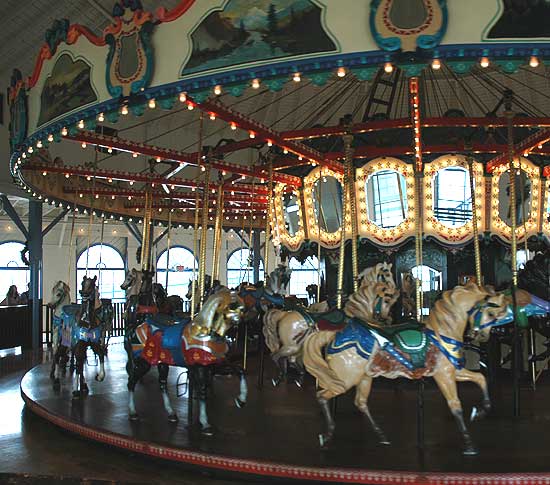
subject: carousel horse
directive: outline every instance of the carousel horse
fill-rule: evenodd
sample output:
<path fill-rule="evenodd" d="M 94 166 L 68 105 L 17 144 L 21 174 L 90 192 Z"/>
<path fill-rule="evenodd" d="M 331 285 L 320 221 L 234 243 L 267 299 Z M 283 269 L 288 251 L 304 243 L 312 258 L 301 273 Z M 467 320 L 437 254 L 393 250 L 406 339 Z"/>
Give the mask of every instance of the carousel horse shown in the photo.
<path fill-rule="evenodd" d="M 303 342 L 307 336 L 321 329 L 333 331 L 341 330 L 346 321 L 346 315 L 343 311 L 336 309 L 321 313 L 312 313 L 307 309 L 296 308 L 295 310 L 287 311 L 272 309 L 265 314 L 263 331 L 266 343 L 279 370 L 279 375 L 271 381 L 276 386 L 286 378 L 288 365 L 293 365 L 297 368 L 299 376 L 295 384 L 300 385 L 304 371 L 301 362 Z M 382 324 L 391 324 L 390 310 L 400 295 L 395 286 L 391 274 L 391 265 L 380 263 L 364 271 L 360 289 L 349 298 L 352 305 L 364 305 L 371 321 L 376 321 Z M 390 271 L 388 276 L 388 266 Z M 376 276 L 380 272 L 380 277 Z"/>
<path fill-rule="evenodd" d="M 200 311 L 190 323 L 184 322 L 167 325 L 153 321 L 146 321 L 137 326 L 133 333 L 132 344 L 129 349 L 129 362 L 132 366 L 128 366 L 129 414 L 130 420 L 138 420 L 134 396 L 136 384 L 150 369 L 153 364 L 158 368 L 160 387 L 164 405 L 169 421 L 176 422 L 178 418 L 170 402 L 167 385 L 167 380 L 170 366 L 186 367 L 197 390 L 199 405 L 199 420 L 203 435 L 213 435 L 213 429 L 209 422 L 206 407 L 207 390 L 212 372 L 218 365 L 223 365 L 229 348 L 226 338 L 227 331 L 239 322 L 243 306 L 237 295 L 224 287 L 209 297 Z M 234 403 L 241 408 L 246 402 L 247 388 L 244 371 L 240 368 L 240 392 Z"/>
<path fill-rule="evenodd" d="M 0 304 L 0 306 L 13 306 L 20 305 L 21 303 L 21 299 L 17 289 L 17 285 L 11 285 L 9 288 L 5 298 L 4 299 Z"/>
<path fill-rule="evenodd" d="M 66 349 L 70 348 L 75 357 L 77 374 L 73 382 L 73 397 L 78 398 L 88 393 L 88 388 L 84 375 L 84 366 L 87 348 L 91 347 L 95 355 L 99 358 L 100 366 L 99 370 L 95 377 L 97 381 L 103 381 L 105 377 L 104 360 L 106 353 L 106 346 L 107 336 L 112 327 L 113 313 L 113 308 L 110 300 L 100 300 L 96 283 L 97 277 L 91 278 L 84 276 L 82 283 L 82 287 L 80 291 L 82 302 L 78 305 L 65 305 L 64 303 L 70 301 L 69 292 L 69 287 L 62 282 L 56 283 L 52 292 L 51 307 L 55 308 L 58 316 L 54 318 L 57 346 L 54 360 L 56 368 L 54 378 L 54 387 L 59 387 L 59 371 L 60 365 L 66 357 Z"/>
<path fill-rule="evenodd" d="M 469 381 L 477 384 L 483 392 L 482 410 L 473 409 L 472 419 L 484 417 L 490 410 L 491 406 L 485 377 L 481 373 L 465 370 L 462 352 L 464 334 L 469 325 L 473 333 L 487 337 L 491 328 L 508 323 L 513 320 L 510 298 L 502 293 L 495 293 L 490 287 L 480 287 L 473 283 L 444 292 L 431 310 L 428 321 L 425 327 L 415 322 L 387 327 L 373 326 L 368 315 L 361 306 L 346 304 L 346 311 L 352 318 L 346 327 L 338 332 L 322 331 L 309 335 L 304 342 L 303 358 L 306 369 L 318 380 L 319 388 L 317 398 L 326 421 L 326 432 L 319 436 L 321 446 L 327 446 L 334 434 L 335 426 L 328 401 L 356 386 L 355 405 L 367 418 L 382 444 L 390 443 L 371 415 L 367 403 L 374 377 L 419 379 L 426 376 L 432 376 L 446 399 L 451 412 L 455 418 L 465 443 L 464 454 L 473 456 L 477 452 L 464 421 L 461 403 L 457 393 L 457 382 Z M 528 304 L 529 294 L 517 292 L 518 304 Z M 323 350 L 326 346 L 326 357 Z"/>
<path fill-rule="evenodd" d="M 153 283 L 153 294 L 155 302 L 159 310 L 159 313 L 175 316 L 183 317 L 183 300 L 180 296 L 176 295 L 172 295 L 168 296 L 166 291 L 162 285 L 158 283 Z"/>
<path fill-rule="evenodd" d="M 306 291 L 308 295 L 308 301 L 309 305 L 317 303 L 318 284 L 310 284 L 306 286 Z"/>
<path fill-rule="evenodd" d="M 414 277 L 410 271 L 403 274 L 402 280 L 401 293 L 401 306 L 403 317 L 414 317 L 416 313 L 415 292 L 416 294 L 416 282 Z"/>
<path fill-rule="evenodd" d="M 194 314 L 198 309 L 200 299 L 198 294 L 199 290 L 198 285 L 199 282 L 197 278 L 189 281 L 188 290 L 186 295 L 186 299 L 190 301 L 192 298 L 193 284 L 195 288 L 195 309 Z M 210 291 L 212 284 L 212 279 L 210 275 L 206 274 L 204 284 L 204 291 L 203 298 L 206 299 Z"/>

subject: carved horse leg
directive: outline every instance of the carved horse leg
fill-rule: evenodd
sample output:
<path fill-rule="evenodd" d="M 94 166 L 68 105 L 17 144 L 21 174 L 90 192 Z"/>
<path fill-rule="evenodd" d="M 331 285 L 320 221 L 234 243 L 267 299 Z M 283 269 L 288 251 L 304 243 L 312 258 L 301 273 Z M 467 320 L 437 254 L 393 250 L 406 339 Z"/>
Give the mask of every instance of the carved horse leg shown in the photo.
<path fill-rule="evenodd" d="M 178 421 L 177 415 L 173 409 L 171 404 L 169 395 L 168 391 L 167 380 L 169 372 L 169 368 L 168 364 L 163 363 L 159 363 L 157 367 L 159 376 L 159 383 L 163 401 L 164 407 L 168 415 L 168 420 L 174 423 Z"/>
<path fill-rule="evenodd" d="M 439 363 L 438 370 L 433 376 L 441 392 L 447 401 L 448 406 L 456 421 L 464 441 L 463 455 L 477 455 L 478 453 L 465 424 L 461 402 L 458 396 L 456 381 L 456 369 L 447 361 Z"/>
<path fill-rule="evenodd" d="M 89 343 L 83 341 L 79 341 L 75 346 L 73 350 L 76 362 L 76 375 L 73 381 L 73 398 L 78 398 L 83 396 L 88 393 L 88 388 L 84 376 L 84 365 L 86 358 L 86 351 Z"/>
<path fill-rule="evenodd" d="M 462 369 L 456 372 L 456 380 L 459 382 L 463 382 L 467 381 L 476 383 L 480 388 L 483 394 L 482 408 L 478 409 L 475 405 L 472 409 L 470 420 L 473 421 L 481 419 L 487 416 L 491 410 L 491 402 L 488 390 L 488 388 L 485 376 L 479 372 L 473 372 L 466 369 Z"/>
<path fill-rule="evenodd" d="M 135 401 L 134 397 L 135 387 L 137 383 L 141 378 L 147 374 L 151 367 L 149 363 L 143 359 L 138 357 L 139 358 L 132 359 L 132 367 L 131 372 L 128 372 L 128 383 L 127 385 L 129 393 L 129 399 L 128 403 L 129 413 L 129 419 L 133 421 L 140 419 L 136 410 Z"/>
<path fill-rule="evenodd" d="M 98 356 L 100 365 L 99 366 L 99 371 L 95 377 L 96 381 L 101 382 L 105 379 L 105 370 L 104 366 L 105 352 L 105 347 L 99 342 L 94 342 L 90 344 L 90 345 L 94 353 Z"/>
<path fill-rule="evenodd" d="M 385 445 L 389 445 L 390 443 L 382 429 L 378 425 L 371 414 L 367 404 L 372 385 L 373 378 L 366 375 L 356 388 L 355 405 L 367 418 L 371 426 L 379 438 L 379 443 Z"/>
<path fill-rule="evenodd" d="M 209 423 L 206 406 L 208 387 L 210 380 L 211 369 L 207 366 L 195 365 L 189 368 L 191 372 L 191 377 L 193 380 L 194 389 L 199 403 L 199 421 L 201 428 L 201 433 L 206 436 L 213 436 L 215 432 L 214 427 Z"/>

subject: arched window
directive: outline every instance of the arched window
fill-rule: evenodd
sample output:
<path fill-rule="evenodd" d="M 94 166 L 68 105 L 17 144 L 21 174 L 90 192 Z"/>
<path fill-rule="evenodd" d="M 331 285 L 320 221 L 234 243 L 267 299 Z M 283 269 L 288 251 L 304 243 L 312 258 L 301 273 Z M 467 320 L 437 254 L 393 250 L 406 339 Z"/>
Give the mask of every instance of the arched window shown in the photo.
<path fill-rule="evenodd" d="M 238 249 L 231 253 L 227 262 L 227 286 L 230 288 L 234 288 L 243 282 L 254 283 L 252 255 L 248 248 L 244 248 L 242 249 Z M 264 281 L 264 272 L 263 263 L 260 259 L 259 272 L 259 279 Z"/>
<path fill-rule="evenodd" d="M 76 287 L 77 301 L 80 301 L 80 290 L 83 277 L 87 274 L 88 277 L 92 277 L 97 276 L 100 298 L 107 298 L 120 301 L 125 300 L 125 292 L 119 288 L 125 278 L 125 267 L 123 258 L 117 250 L 111 246 L 104 244 L 96 244 L 81 253 L 77 261 L 77 283 Z"/>
<path fill-rule="evenodd" d="M 193 277 L 193 264 L 198 272 L 198 263 L 189 249 L 179 246 L 175 246 L 165 250 L 159 255 L 157 262 L 157 282 L 163 285 L 166 289 L 168 295 L 178 295 L 185 300 L 189 285 Z"/>
<path fill-rule="evenodd" d="M 314 255 L 306 258 L 303 264 L 301 263 L 294 257 L 289 260 L 289 266 L 292 270 L 289 288 L 289 292 L 291 295 L 295 295 L 299 297 L 307 298 L 307 294 L 306 287 L 311 284 L 319 284 L 318 267 L 318 259 Z M 321 274 L 324 274 L 324 269 L 322 265 L 321 270 Z"/>
<path fill-rule="evenodd" d="M 21 257 L 21 252 L 24 248 L 24 244 L 17 242 L 5 242 L 0 244 L 0 301 L 4 299 L 11 285 L 16 285 L 19 294 L 25 292 L 30 279 L 30 271 L 28 267 L 23 261 Z"/>

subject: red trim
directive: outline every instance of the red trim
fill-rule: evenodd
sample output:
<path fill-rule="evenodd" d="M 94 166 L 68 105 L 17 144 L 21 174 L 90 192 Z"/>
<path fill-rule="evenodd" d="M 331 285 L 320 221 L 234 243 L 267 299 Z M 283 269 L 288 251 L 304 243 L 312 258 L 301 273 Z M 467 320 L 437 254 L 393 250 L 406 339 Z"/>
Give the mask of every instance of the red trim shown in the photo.
<path fill-rule="evenodd" d="M 470 485 L 478 483 L 485 485 L 526 485 L 538 483 L 549 483 L 550 473 L 467 473 L 419 472 L 338 468 L 311 467 L 256 460 L 242 459 L 184 449 L 165 446 L 155 443 L 131 439 L 123 435 L 77 423 L 50 411 L 27 396 L 21 387 L 21 395 L 26 405 L 31 411 L 55 425 L 88 439 L 143 455 L 170 461 L 186 463 L 197 467 L 244 474 L 250 476 L 265 476 L 306 481 L 341 483 L 374 483 L 382 485 L 439 485 L 443 483 L 455 485 Z"/>
<path fill-rule="evenodd" d="M 173 21 L 177 19 L 181 16 L 194 4 L 195 0 L 182 0 L 179 5 L 168 11 L 165 7 L 159 7 L 155 13 L 157 18 L 162 22 L 169 22 Z"/>
<path fill-rule="evenodd" d="M 136 313 L 141 314 L 154 314 L 158 313 L 158 308 L 155 306 L 138 305 Z"/>

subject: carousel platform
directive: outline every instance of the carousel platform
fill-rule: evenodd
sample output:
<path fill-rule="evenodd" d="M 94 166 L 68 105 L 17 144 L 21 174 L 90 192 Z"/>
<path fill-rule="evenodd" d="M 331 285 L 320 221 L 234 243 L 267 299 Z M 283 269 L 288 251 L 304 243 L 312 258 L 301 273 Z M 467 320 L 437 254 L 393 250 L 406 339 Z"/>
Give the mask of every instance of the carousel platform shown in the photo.
<path fill-rule="evenodd" d="M 369 406 L 392 442 L 391 446 L 379 447 L 373 433 L 353 405 L 353 395 L 347 395 L 337 400 L 337 437 L 329 450 L 320 450 L 317 437 L 322 425 L 322 419 L 314 395 L 314 383 L 307 380 L 302 390 L 291 383 L 274 388 L 268 382 L 273 370 L 268 363 L 264 388 L 257 389 L 256 358 L 249 360 L 249 400 L 246 408 L 238 409 L 232 404 L 238 388 L 237 378 L 216 376 L 209 402 L 210 419 L 219 431 L 212 437 L 202 436 L 197 429 L 187 426 L 187 397 L 176 398 L 178 370 L 172 367 L 169 380 L 170 391 L 180 419 L 178 423 L 169 423 L 164 412 L 155 371 L 150 372 L 137 387 L 136 401 L 141 420 L 134 423 L 128 420 L 125 362 L 126 357 L 120 344 L 111 347 L 106 364 L 107 377 L 103 383 L 94 382 L 95 368 L 88 364 L 87 375 L 90 392 L 84 399 L 72 400 L 69 376 L 65 377 L 60 391 L 54 391 L 49 376 L 49 363 L 41 364 L 29 370 L 21 380 L 21 393 L 28 409 L 54 424 L 83 438 L 128 451 L 135 455 L 180 463 L 192 468 L 241 481 L 267 480 L 389 484 L 550 484 L 550 465 L 547 458 L 550 428 L 550 383 L 542 381 L 536 391 L 523 388 L 521 418 L 512 418 L 512 390 L 505 376 L 501 376 L 495 394 L 493 414 L 487 420 L 471 424 L 470 429 L 481 453 L 474 457 L 462 457 L 460 436 L 443 399 L 431 381 L 426 382 L 424 394 L 425 416 L 423 450 L 417 447 L 417 384 L 408 382 L 375 381 Z M 459 387 L 464 408 L 468 412 L 479 399 L 478 390 L 467 383 Z"/>

